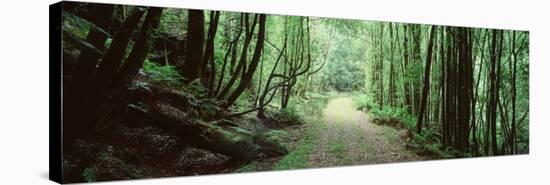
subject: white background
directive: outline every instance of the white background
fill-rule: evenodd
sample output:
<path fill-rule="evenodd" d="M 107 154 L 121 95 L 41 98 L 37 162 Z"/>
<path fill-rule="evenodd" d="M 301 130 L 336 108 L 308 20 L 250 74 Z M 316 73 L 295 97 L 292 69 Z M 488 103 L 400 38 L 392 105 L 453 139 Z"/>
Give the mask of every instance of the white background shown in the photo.
<path fill-rule="evenodd" d="M 549 104 L 549 65 L 550 60 L 549 19 L 550 6 L 545 4 L 543 0 L 501 1 L 459 0 L 446 2 L 441 0 L 378 0 L 370 2 L 363 0 L 329 0 L 325 2 L 318 0 L 136 0 L 129 1 L 118 0 L 90 0 L 96 2 L 107 2 L 191 8 L 213 9 L 297 15 L 301 15 L 419 23 L 530 30 L 530 154 L 521 156 L 499 157 L 376 165 L 338 168 L 255 173 L 231 175 L 220 175 L 114 182 L 108 184 L 243 184 L 395 184 L 548 184 L 550 172 L 549 112 L 545 110 Z M 0 171 L 0 184 L 55 184 L 48 179 L 48 5 L 57 1 L 48 0 L 18 1 L 2 1 L 0 13 Z"/>

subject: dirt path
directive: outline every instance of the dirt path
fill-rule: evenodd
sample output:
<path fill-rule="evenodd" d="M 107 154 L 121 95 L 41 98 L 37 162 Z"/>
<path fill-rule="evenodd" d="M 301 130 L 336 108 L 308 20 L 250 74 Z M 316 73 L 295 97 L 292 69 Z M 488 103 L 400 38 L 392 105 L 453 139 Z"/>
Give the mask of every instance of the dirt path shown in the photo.
<path fill-rule="evenodd" d="M 422 158 L 405 149 L 404 142 L 399 136 L 399 132 L 391 127 L 377 125 L 370 122 L 367 115 L 363 112 L 354 109 L 353 102 L 350 97 L 339 97 L 329 101 L 327 106 L 324 111 L 324 127 L 320 133 L 315 148 L 309 158 L 310 167 L 323 167 L 349 165 L 369 164 L 410 161 L 422 160 Z"/>

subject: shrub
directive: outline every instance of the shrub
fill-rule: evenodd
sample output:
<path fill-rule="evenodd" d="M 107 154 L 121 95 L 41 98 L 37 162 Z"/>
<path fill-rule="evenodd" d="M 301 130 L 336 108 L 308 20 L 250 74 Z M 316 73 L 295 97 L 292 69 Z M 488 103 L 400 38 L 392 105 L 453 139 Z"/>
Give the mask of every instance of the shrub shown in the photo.
<path fill-rule="evenodd" d="M 303 123 L 303 121 L 300 114 L 297 109 L 297 107 L 295 103 L 292 102 L 288 104 L 288 105 L 285 109 L 281 109 L 277 111 L 274 111 L 273 115 L 272 116 L 276 121 L 283 125 L 292 125 L 299 124 Z"/>
<path fill-rule="evenodd" d="M 378 104 L 376 104 L 373 98 L 367 95 L 363 94 L 359 95 L 354 97 L 354 105 L 357 110 L 374 110 L 379 109 L 379 108 Z"/>
<path fill-rule="evenodd" d="M 178 73 L 174 66 L 170 65 L 161 65 L 157 63 L 149 61 L 147 58 L 144 62 L 143 67 L 143 71 L 147 74 L 149 75 L 150 79 L 154 82 L 170 86 L 176 86 L 181 85 L 182 82 L 184 78 Z"/>
<path fill-rule="evenodd" d="M 415 127 L 415 117 L 407 112 L 407 110 L 402 108 L 394 108 L 386 106 L 381 110 L 379 109 L 371 109 L 370 112 L 371 118 L 375 123 L 380 124 L 386 125 L 399 128 L 414 129 Z M 377 104 L 376 107 L 378 106 Z"/>
<path fill-rule="evenodd" d="M 91 168 L 85 168 L 83 171 L 82 175 L 85 181 L 88 182 L 94 182 L 98 180 L 96 180 L 95 171 Z"/>
<path fill-rule="evenodd" d="M 443 147 L 439 138 L 441 138 L 440 134 L 435 128 L 425 128 L 421 134 L 414 133 L 410 131 L 416 129 L 416 117 L 407 112 L 406 108 L 398 108 L 385 106 L 380 109 L 378 104 L 374 100 L 374 99 L 366 95 L 358 95 L 355 99 L 355 105 L 357 109 L 362 109 L 366 108 L 369 112 L 372 121 L 377 124 L 386 125 L 396 128 L 403 128 L 408 130 L 413 135 L 409 140 L 409 145 L 420 154 L 429 155 L 438 158 L 448 158 L 455 157 L 456 152 L 449 148 L 445 148 Z"/>

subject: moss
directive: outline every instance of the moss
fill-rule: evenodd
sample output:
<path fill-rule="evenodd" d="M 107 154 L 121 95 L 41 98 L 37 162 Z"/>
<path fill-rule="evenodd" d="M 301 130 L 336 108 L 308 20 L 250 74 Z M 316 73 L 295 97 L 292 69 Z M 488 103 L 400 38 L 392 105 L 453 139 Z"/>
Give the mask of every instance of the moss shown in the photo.
<path fill-rule="evenodd" d="M 231 130 L 226 130 L 216 126 L 210 124 L 210 128 L 217 129 L 217 132 L 211 132 L 214 133 L 218 133 L 221 134 L 215 137 L 219 140 L 214 142 L 220 142 L 220 146 L 228 146 L 222 149 L 225 151 L 236 155 L 241 155 L 242 159 L 249 160 L 254 159 L 257 155 L 257 151 L 259 148 L 254 142 L 249 131 L 242 129 L 234 128 Z M 233 130 L 237 130 L 240 132 L 234 132 Z"/>
<path fill-rule="evenodd" d="M 399 136 L 397 130 L 394 129 L 390 127 L 382 127 L 382 130 L 381 128 L 384 137 L 391 143 L 395 143 L 396 142 L 399 140 Z"/>
<path fill-rule="evenodd" d="M 326 125 L 321 120 L 322 111 L 326 105 L 329 97 L 316 94 L 312 94 L 315 98 L 311 101 L 307 102 L 303 101 L 295 101 L 291 103 L 302 102 L 306 103 L 296 103 L 296 109 L 298 114 L 305 122 L 303 134 L 303 138 L 299 142 L 296 148 L 287 155 L 280 160 L 278 162 L 275 166 L 275 170 L 298 169 L 308 168 L 312 166 L 309 163 L 309 157 L 314 150 L 320 133 L 324 129 L 326 129 Z"/>
<path fill-rule="evenodd" d="M 95 170 L 92 168 L 85 168 L 83 171 L 82 176 L 86 182 L 93 182 L 97 181 L 97 178 L 95 174 Z"/>
<path fill-rule="evenodd" d="M 105 149 L 98 153 L 98 156 L 96 160 L 96 164 L 88 169 L 85 174 L 83 172 L 83 175 L 87 181 L 90 180 L 96 180 L 101 181 L 101 180 L 124 179 L 136 179 L 143 178 L 144 176 L 141 170 L 140 170 L 135 166 L 126 162 L 125 160 L 120 157 L 125 154 L 118 152 L 111 146 L 106 146 Z"/>
<path fill-rule="evenodd" d="M 323 127 L 321 121 L 316 118 L 317 120 L 313 121 L 312 119 L 307 122 L 307 127 L 304 133 L 304 138 L 299 142 L 297 147 L 287 155 L 277 162 L 274 168 L 276 170 L 299 169 L 308 168 L 310 167 L 309 160 L 309 156 L 314 150 L 316 145 L 316 141 L 320 132 Z"/>
<path fill-rule="evenodd" d="M 242 135 L 246 136 L 247 137 L 253 137 L 254 135 L 254 133 L 246 129 L 234 126 L 230 126 L 232 127 L 227 127 L 236 133 Z"/>
<path fill-rule="evenodd" d="M 341 157 L 345 156 L 344 155 L 348 150 L 348 149 L 346 145 L 343 141 L 339 140 L 332 140 L 334 141 L 330 141 L 328 147 L 330 152 L 337 155 L 337 156 Z"/>
<path fill-rule="evenodd" d="M 286 142 L 289 140 L 290 140 L 291 136 L 286 132 L 281 130 L 271 130 L 265 133 L 264 133 L 262 137 L 267 138 L 267 139 L 272 141 L 281 143 Z"/>
<path fill-rule="evenodd" d="M 236 172 L 252 172 L 256 171 L 257 167 L 257 163 L 255 162 L 253 162 L 240 168 L 235 171 Z"/>

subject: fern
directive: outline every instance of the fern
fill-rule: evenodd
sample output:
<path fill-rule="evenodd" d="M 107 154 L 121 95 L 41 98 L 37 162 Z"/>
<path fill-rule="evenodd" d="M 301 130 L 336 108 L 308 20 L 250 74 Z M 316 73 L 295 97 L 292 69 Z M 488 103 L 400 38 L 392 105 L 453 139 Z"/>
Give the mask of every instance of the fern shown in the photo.
<path fill-rule="evenodd" d="M 143 67 L 143 71 L 149 75 L 150 79 L 154 82 L 170 86 L 180 86 L 184 78 L 178 73 L 174 66 L 170 65 L 166 65 L 162 66 L 158 63 L 150 62 L 147 58 L 144 62 Z"/>
<path fill-rule="evenodd" d="M 88 182 L 95 182 L 97 179 L 95 173 L 95 171 L 91 168 L 85 168 L 83 171 L 82 176 L 83 176 L 85 181 Z"/>

